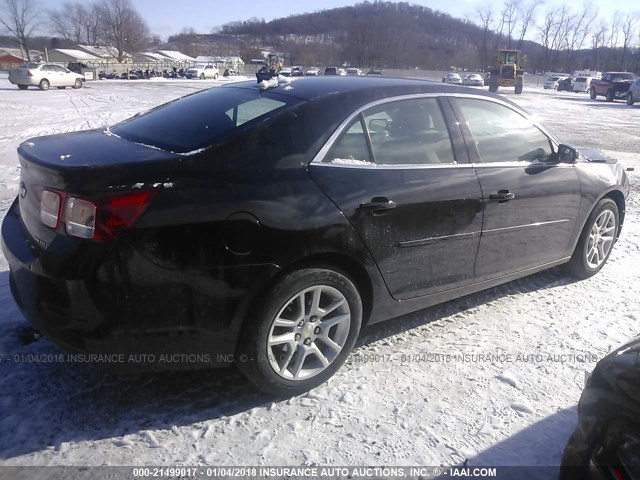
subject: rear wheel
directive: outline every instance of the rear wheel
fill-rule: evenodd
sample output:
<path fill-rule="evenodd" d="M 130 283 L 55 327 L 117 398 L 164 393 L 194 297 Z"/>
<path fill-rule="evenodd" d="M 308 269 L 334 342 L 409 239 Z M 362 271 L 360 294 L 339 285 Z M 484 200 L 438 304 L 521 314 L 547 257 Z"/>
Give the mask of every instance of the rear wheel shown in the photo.
<path fill-rule="evenodd" d="M 21 90 L 27 90 L 28 86 L 26 85 L 18 85 L 18 88 Z"/>
<path fill-rule="evenodd" d="M 74 83 L 73 88 L 78 89 L 82 88 L 83 84 L 82 80 L 80 79 L 76 79 Z"/>
<path fill-rule="evenodd" d="M 631 106 L 632 104 L 633 106 L 634 102 L 633 96 L 631 92 L 630 91 L 627 95 L 626 101 L 627 105 Z"/>
<path fill-rule="evenodd" d="M 39 84 L 39 88 L 44 91 L 48 90 L 50 86 L 50 84 L 48 80 L 43 78 Z"/>
<path fill-rule="evenodd" d="M 205 75 L 203 72 L 200 76 L 200 79 L 204 80 L 205 79 Z"/>
<path fill-rule="evenodd" d="M 613 90 L 609 89 L 607 92 L 606 97 L 606 101 L 609 102 L 613 102 L 615 98 L 615 96 Z"/>
<path fill-rule="evenodd" d="M 213 78 L 215 79 L 213 80 L 217 80 L 218 78 L 218 74 L 216 73 Z"/>
<path fill-rule="evenodd" d="M 567 265 L 567 270 L 572 274 L 580 278 L 588 278 L 596 274 L 603 267 L 610 255 L 619 228 L 619 213 L 617 205 L 611 198 L 603 198 L 596 206 L 590 215 L 585 225 L 570 261 Z"/>
<path fill-rule="evenodd" d="M 593 100 L 595 100 L 597 96 L 596 93 L 595 88 L 591 88 L 589 92 L 590 94 L 590 98 Z"/>
<path fill-rule="evenodd" d="M 292 272 L 283 277 L 254 308 L 243 327 L 238 347 L 237 367 L 256 387 L 268 393 L 280 396 L 296 395 L 309 390 L 323 383 L 333 375 L 344 362 L 351 350 L 359 333 L 362 317 L 362 302 L 357 289 L 349 278 L 334 270 L 322 268 L 309 268 Z"/>
<path fill-rule="evenodd" d="M 518 76 L 516 79 L 515 94 L 522 94 L 523 90 L 523 87 L 524 79 L 522 76 Z"/>

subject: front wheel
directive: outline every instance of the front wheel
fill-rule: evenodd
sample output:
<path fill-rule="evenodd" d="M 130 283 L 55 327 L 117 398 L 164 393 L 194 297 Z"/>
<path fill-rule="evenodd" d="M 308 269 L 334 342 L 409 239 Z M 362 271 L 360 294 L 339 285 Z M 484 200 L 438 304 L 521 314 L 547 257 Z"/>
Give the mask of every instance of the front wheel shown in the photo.
<path fill-rule="evenodd" d="M 73 86 L 74 89 L 78 89 L 82 88 L 83 84 L 82 80 L 78 79 L 76 79 Z"/>
<path fill-rule="evenodd" d="M 601 270 L 609 257 L 618 232 L 619 224 L 619 211 L 616 203 L 610 198 L 603 198 L 596 206 L 588 218 L 567 268 L 570 273 L 580 278 L 589 278 Z"/>
<path fill-rule="evenodd" d="M 218 78 L 218 74 L 216 73 L 213 78 L 215 79 L 213 80 L 217 80 Z"/>
<path fill-rule="evenodd" d="M 629 92 L 627 95 L 626 101 L 627 105 L 632 106 L 634 103 L 634 101 L 632 93 Z"/>
<path fill-rule="evenodd" d="M 287 274 L 254 307 L 243 327 L 238 346 L 237 368 L 260 390 L 278 396 L 291 396 L 305 392 L 325 382 L 338 370 L 349 354 L 358 336 L 362 319 L 362 302 L 356 286 L 348 277 L 334 270 L 322 268 L 307 268 Z"/>
<path fill-rule="evenodd" d="M 606 97 L 606 101 L 609 102 L 613 102 L 615 98 L 615 96 L 613 90 L 612 91 L 611 89 L 607 91 Z"/>
<path fill-rule="evenodd" d="M 593 100 L 595 100 L 597 96 L 596 93 L 595 88 L 591 88 L 589 92 L 590 94 L 590 98 Z"/>

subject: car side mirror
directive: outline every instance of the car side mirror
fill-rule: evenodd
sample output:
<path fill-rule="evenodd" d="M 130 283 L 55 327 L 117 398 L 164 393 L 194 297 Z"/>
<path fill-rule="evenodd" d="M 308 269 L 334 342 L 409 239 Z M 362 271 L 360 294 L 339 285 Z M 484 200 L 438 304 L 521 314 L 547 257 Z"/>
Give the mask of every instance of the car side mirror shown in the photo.
<path fill-rule="evenodd" d="M 578 156 L 578 152 L 573 148 L 567 145 L 562 144 L 558 146 L 557 159 L 558 163 L 573 163 L 577 160 Z"/>
<path fill-rule="evenodd" d="M 370 132 L 377 133 L 384 133 L 388 131 L 389 121 L 385 119 L 373 119 L 369 121 L 368 127 Z"/>

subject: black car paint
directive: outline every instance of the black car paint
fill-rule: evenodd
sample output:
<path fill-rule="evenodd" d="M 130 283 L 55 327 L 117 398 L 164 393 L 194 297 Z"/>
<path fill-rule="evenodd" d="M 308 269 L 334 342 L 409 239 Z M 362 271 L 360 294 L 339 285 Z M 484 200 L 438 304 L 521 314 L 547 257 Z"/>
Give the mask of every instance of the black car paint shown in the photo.
<path fill-rule="evenodd" d="M 615 449 L 619 447 L 624 434 L 630 434 L 640 443 L 640 336 L 612 352 L 599 362 L 589 378 L 578 405 L 578 426 L 569 441 L 563 455 L 561 479 L 577 478 L 576 474 L 582 473 L 581 478 L 589 478 L 585 471 L 578 470 L 579 466 L 585 469 L 593 462 L 602 471 L 604 478 L 616 478 L 608 468 L 616 465 Z M 599 449 L 604 446 L 606 450 L 613 447 L 613 451 L 606 451 L 597 455 Z"/>
<path fill-rule="evenodd" d="M 209 149 L 185 156 L 138 145 L 97 130 L 32 139 L 18 148 L 28 195 L 12 205 L 2 225 L 3 249 L 11 267 L 11 286 L 17 302 L 33 324 L 60 345 L 76 351 L 195 352 L 233 353 L 240 326 L 254 301 L 284 272 L 305 265 L 331 265 L 348 273 L 355 280 L 365 303 L 364 322 L 371 324 L 499 284 L 567 261 L 589 212 L 600 198 L 612 190 L 622 212 L 629 185 L 622 168 L 612 163 L 597 163 L 597 174 L 589 173 L 595 164 L 582 160 L 570 165 L 552 163 L 523 168 L 474 169 L 473 141 L 455 104 L 455 95 L 470 95 L 469 89 L 413 80 L 329 77 L 297 79 L 275 91 L 303 100 L 299 104 L 215 142 Z M 309 164 L 349 114 L 368 103 L 397 95 L 439 95 L 459 167 L 368 170 Z M 33 200 L 45 186 L 90 197 L 112 191 L 129 190 L 138 186 L 159 191 L 135 226 L 114 242 L 94 243 L 67 237 L 62 226 L 56 233 L 38 223 Z M 519 205 L 504 221 L 517 225 L 532 223 L 531 212 L 543 212 L 553 218 L 578 214 L 571 227 L 550 241 L 545 257 L 519 254 L 516 262 L 500 270 L 486 269 L 480 277 L 474 274 L 477 265 L 499 265 L 505 262 L 503 252 L 532 245 L 523 228 L 518 235 L 482 235 L 482 223 L 497 222 L 510 204 L 491 202 L 480 186 L 484 180 L 492 189 L 509 188 L 516 192 Z M 397 210 L 374 218 L 357 211 L 359 205 L 378 196 L 398 201 Z M 419 275 L 425 271 L 439 272 L 433 266 L 446 269 L 437 277 Z M 222 88 L 258 88 L 248 82 Z M 388 237 L 391 223 L 402 226 Z M 228 364 L 232 359 L 226 356 L 214 364 Z M 472 93 L 485 98 L 500 98 L 486 93 Z M 579 178 L 580 188 L 569 180 Z"/>

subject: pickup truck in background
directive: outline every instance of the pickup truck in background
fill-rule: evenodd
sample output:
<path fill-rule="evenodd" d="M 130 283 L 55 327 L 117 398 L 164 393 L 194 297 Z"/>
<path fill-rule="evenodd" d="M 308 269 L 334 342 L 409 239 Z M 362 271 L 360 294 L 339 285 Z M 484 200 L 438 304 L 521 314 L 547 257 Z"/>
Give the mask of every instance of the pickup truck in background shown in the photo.
<path fill-rule="evenodd" d="M 611 102 L 617 99 L 626 99 L 627 93 L 631 85 L 637 78 L 635 74 L 628 72 L 605 72 L 600 79 L 592 79 L 590 86 L 590 97 L 593 101 L 599 96 L 605 96 L 607 101 Z"/>

